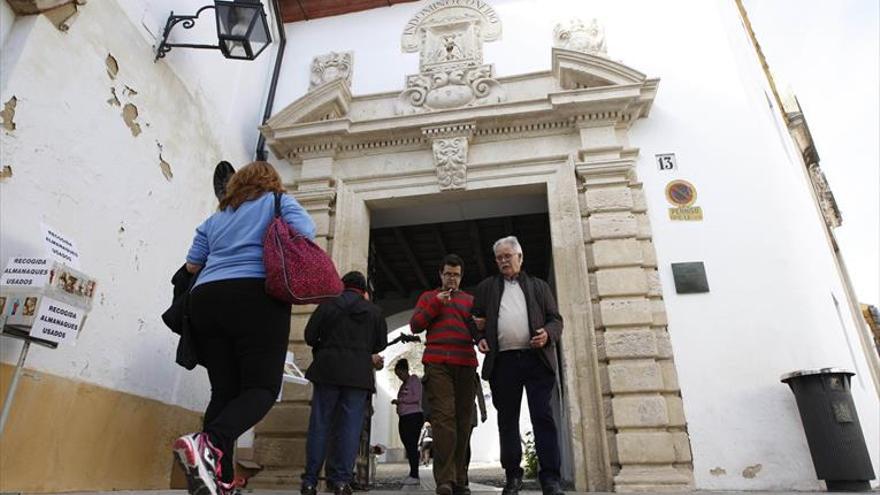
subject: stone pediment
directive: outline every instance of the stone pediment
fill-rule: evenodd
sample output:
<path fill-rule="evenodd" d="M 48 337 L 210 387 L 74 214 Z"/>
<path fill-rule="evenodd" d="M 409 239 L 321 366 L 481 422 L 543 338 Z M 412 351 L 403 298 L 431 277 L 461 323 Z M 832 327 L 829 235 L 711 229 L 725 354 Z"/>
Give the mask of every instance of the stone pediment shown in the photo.
<path fill-rule="evenodd" d="M 646 75 L 621 63 L 601 56 L 560 48 L 552 48 L 552 72 L 563 89 L 580 89 L 596 87 L 641 84 L 646 83 Z"/>
<path fill-rule="evenodd" d="M 352 94 L 346 81 L 342 79 L 336 79 L 315 88 L 302 97 L 293 102 L 267 121 L 263 129 L 267 132 L 278 131 L 299 124 L 311 123 L 337 119 L 347 116 L 352 98 Z"/>
<path fill-rule="evenodd" d="M 407 76 L 404 91 L 352 97 L 349 85 L 340 78 L 319 85 L 272 117 L 261 129 L 271 150 L 278 156 L 294 162 L 305 157 L 383 153 L 391 150 L 418 149 L 429 144 L 450 163 L 455 163 L 465 146 L 450 147 L 462 143 L 461 136 L 438 138 L 421 135 L 425 127 L 472 123 L 467 143 L 560 132 L 577 127 L 611 124 L 627 127 L 648 115 L 660 81 L 608 57 L 603 32 L 594 21 L 589 30 L 581 21 L 556 26 L 550 71 L 500 78 L 496 78 L 491 64 L 483 63 L 482 43 L 500 38 L 501 26 L 497 14 L 482 0 L 435 0 L 412 18 L 404 30 L 401 44 L 404 52 L 420 52 L 420 73 Z"/>

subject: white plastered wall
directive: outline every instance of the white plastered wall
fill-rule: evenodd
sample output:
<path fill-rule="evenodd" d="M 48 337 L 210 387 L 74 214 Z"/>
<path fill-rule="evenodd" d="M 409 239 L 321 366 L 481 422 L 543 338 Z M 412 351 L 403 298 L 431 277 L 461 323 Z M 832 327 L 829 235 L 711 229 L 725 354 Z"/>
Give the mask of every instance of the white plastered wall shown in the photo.
<path fill-rule="evenodd" d="M 15 20 L 15 14 L 14 12 L 5 0 L 0 0 L 0 48 L 3 47 Z"/>
<path fill-rule="evenodd" d="M 775 490 L 784 489 L 812 490 L 818 486 L 792 393 L 778 379 L 783 372 L 821 366 L 839 366 L 856 370 L 853 391 L 875 470 L 879 473 L 880 407 L 826 237 L 797 154 L 767 95 L 769 90 L 732 1 L 566 1 L 496 0 L 489 2 L 502 20 L 503 40 L 484 45 L 484 62 L 494 64 L 498 76 L 549 70 L 552 26 L 571 17 L 598 18 L 605 26 L 610 57 L 662 81 L 650 117 L 633 125 L 630 145 L 641 149 L 638 170 L 648 201 L 673 346 L 687 416 L 697 489 Z M 281 108 L 307 91 L 311 57 L 331 51 L 354 51 L 352 91 L 355 95 L 402 90 L 405 75 L 418 72 L 418 54 L 400 53 L 400 33 L 411 16 L 430 2 L 425 1 L 288 25 L 289 44 L 275 108 Z M 695 183 L 706 220 L 694 223 L 669 221 L 663 187 L 675 177 Z M 700 295 L 675 295 L 670 263 L 702 260 L 706 265 L 711 292 Z M 661 175 L 652 161 L 656 153 L 676 153 L 679 171 Z M 831 296 L 840 301 L 840 318 Z"/>
<path fill-rule="evenodd" d="M 170 9 L 154 3 L 105 0 L 86 3 L 66 34 L 59 31 L 43 16 L 18 17 L 14 24 L 7 23 L 8 6 L 3 1 L 3 85 L 0 89 L 0 104 L 16 97 L 15 130 L 2 130 L 2 164 L 12 167 L 12 176 L 0 181 L 0 259 L 4 263 L 11 255 L 41 253 L 40 222 L 52 225 L 78 242 L 83 270 L 98 279 L 98 289 L 92 310 L 76 345 L 52 350 L 32 346 L 27 367 L 200 411 L 208 401 L 209 387 L 202 367 L 190 373 L 173 363 L 178 338 L 159 319 L 171 300 L 170 276 L 182 264 L 195 228 L 216 206 L 212 183 L 214 165 L 223 158 L 238 167 L 252 159 L 274 54 L 271 46 L 254 62 L 229 62 L 213 51 L 174 49 L 164 60 L 154 63 L 153 39 L 143 25 L 149 17 L 163 25 Z M 135 137 L 122 116 L 126 103 L 137 107 L 140 133 Z M 0 355 L 5 363 L 15 363 L 21 344 L 3 339 Z M 192 13 L 203 3 L 190 0 L 173 4 L 177 13 Z M 114 79 L 107 73 L 106 56 L 113 55 L 120 69 Z M 171 176 L 164 175 L 161 163 L 167 163 Z"/>

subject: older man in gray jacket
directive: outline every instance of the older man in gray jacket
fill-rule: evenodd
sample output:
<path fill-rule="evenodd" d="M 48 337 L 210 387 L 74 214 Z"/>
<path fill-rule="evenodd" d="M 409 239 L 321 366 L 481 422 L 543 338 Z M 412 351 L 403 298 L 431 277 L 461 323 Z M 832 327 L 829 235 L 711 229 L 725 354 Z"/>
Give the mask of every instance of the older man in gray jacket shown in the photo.
<path fill-rule="evenodd" d="M 522 249 L 516 237 L 511 236 L 497 240 L 493 247 L 500 274 L 483 280 L 476 289 L 473 310 L 476 326 L 485 333 L 477 345 L 480 351 L 487 354 L 482 369 L 482 377 L 490 382 L 493 404 L 497 411 L 502 465 L 508 478 L 502 495 L 516 495 L 521 488 L 523 471 L 520 466 L 522 455 L 519 421 L 523 389 L 526 393 L 539 463 L 539 479 L 544 495 L 560 495 L 560 452 L 555 421 L 550 402 L 556 382 L 557 363 L 556 346 L 561 337 L 563 325 L 552 291 L 545 281 L 530 276 L 521 270 L 523 259 Z"/>

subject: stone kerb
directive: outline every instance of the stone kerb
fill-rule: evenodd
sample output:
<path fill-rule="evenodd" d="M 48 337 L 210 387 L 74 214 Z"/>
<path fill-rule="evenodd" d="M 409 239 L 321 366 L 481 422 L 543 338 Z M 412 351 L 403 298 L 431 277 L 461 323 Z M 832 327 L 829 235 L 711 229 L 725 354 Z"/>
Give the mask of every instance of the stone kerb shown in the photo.
<path fill-rule="evenodd" d="M 581 183 L 580 204 L 585 240 L 597 341 L 608 442 L 616 491 L 675 490 L 692 489 L 693 481 L 689 439 L 666 324 L 666 320 L 643 191 L 635 176 L 635 152 L 618 147 L 609 146 L 603 129 L 590 130 L 581 128 L 582 140 L 594 148 L 581 150 L 577 156 L 587 159 L 575 166 Z"/>

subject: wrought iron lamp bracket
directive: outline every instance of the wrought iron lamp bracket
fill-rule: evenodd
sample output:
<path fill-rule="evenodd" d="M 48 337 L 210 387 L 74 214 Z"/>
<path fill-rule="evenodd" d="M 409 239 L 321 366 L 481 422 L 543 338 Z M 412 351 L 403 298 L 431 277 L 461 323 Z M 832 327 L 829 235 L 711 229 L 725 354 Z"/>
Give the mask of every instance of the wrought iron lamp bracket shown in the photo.
<path fill-rule="evenodd" d="M 163 33 L 162 40 L 157 50 L 155 61 L 164 57 L 172 48 L 177 47 L 209 49 L 220 49 L 219 45 L 189 44 L 173 44 L 167 42 L 171 29 L 179 23 L 181 23 L 184 29 L 190 29 L 194 26 L 196 19 L 200 16 L 203 11 L 210 9 L 215 9 L 215 5 L 208 5 L 201 8 L 193 15 L 181 15 L 175 16 L 172 10 L 167 20 Z"/>

